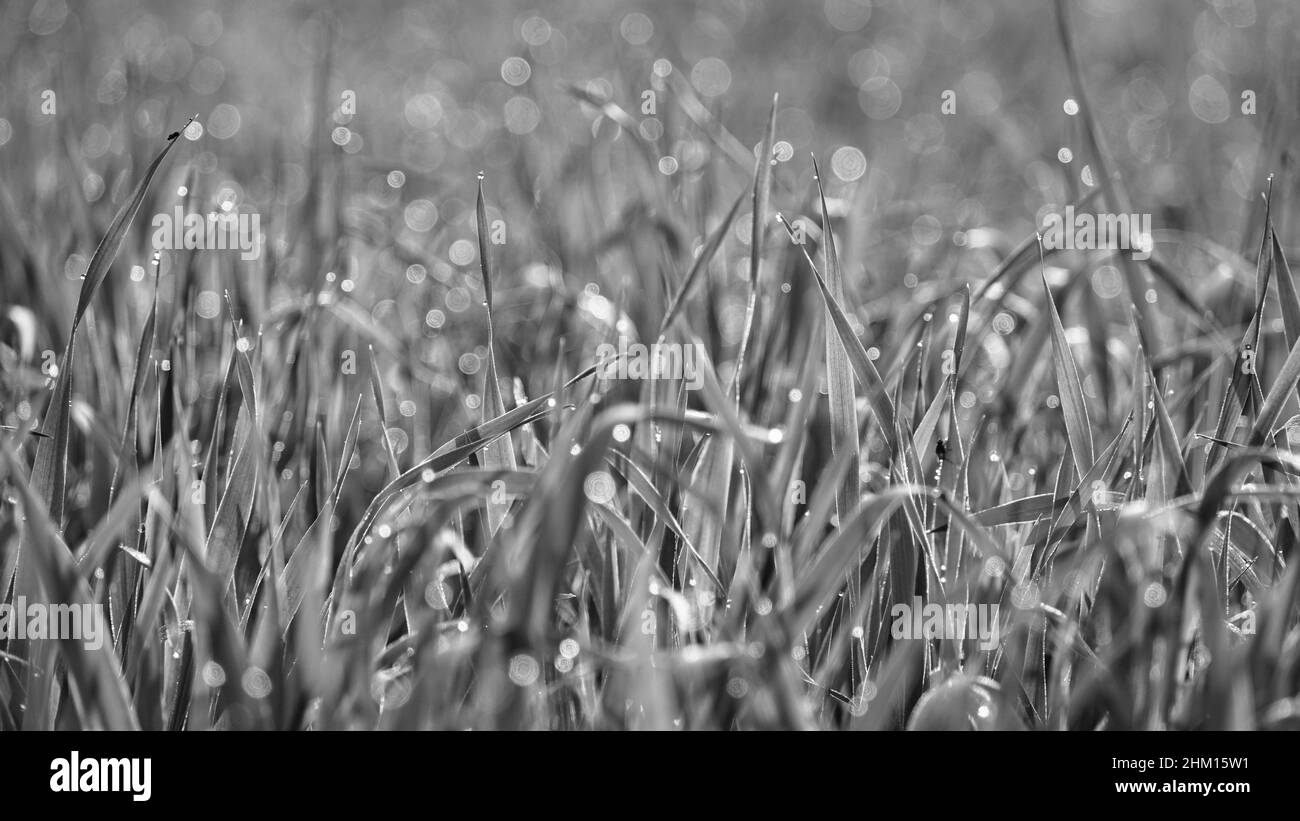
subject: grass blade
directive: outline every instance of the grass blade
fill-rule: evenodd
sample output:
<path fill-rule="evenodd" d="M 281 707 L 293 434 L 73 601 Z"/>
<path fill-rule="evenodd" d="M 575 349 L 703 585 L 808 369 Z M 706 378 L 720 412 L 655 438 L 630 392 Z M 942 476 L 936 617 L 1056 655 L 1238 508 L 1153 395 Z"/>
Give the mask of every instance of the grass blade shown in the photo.
<path fill-rule="evenodd" d="M 1050 325 L 1053 358 L 1060 405 L 1076 468 L 1077 476 L 1081 478 L 1087 474 L 1094 462 L 1092 431 L 1082 385 L 1059 314 L 1045 275 L 1041 275 Z"/>

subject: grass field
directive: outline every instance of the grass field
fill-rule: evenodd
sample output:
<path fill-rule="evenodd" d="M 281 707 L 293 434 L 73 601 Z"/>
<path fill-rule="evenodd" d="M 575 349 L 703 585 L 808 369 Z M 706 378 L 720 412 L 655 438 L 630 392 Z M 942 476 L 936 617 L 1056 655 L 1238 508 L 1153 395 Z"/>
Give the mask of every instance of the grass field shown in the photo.
<path fill-rule="evenodd" d="M 1296 259 L 1297 10 L 1285 0 L 987 2 L 606 3 L 232 4 L 20 1 L 0 13 L 0 604 L 0 729 L 1300 729 L 1300 297 L 1287 261 Z M 1045 227 L 1067 210 L 1133 223 L 1120 248 L 1073 232 L 1068 248 Z M 82 635 L 16 633 L 26 614 L 77 604 Z M 86 636 L 99 613 L 107 635 Z"/>

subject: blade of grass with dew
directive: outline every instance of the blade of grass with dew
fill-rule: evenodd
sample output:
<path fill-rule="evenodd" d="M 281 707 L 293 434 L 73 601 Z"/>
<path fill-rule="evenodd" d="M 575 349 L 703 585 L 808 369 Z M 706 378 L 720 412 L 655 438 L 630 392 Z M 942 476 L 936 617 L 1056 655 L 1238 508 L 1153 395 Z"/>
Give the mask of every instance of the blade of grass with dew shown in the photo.
<path fill-rule="evenodd" d="M 141 333 L 135 357 L 134 371 L 126 412 L 126 419 L 117 453 L 117 459 L 109 491 L 109 500 L 111 505 L 124 473 L 130 471 L 137 479 L 144 467 L 137 443 L 139 424 L 139 400 L 149 372 L 148 366 L 156 343 L 156 320 L 158 308 L 158 266 L 156 266 L 151 306 Z M 128 629 L 135 617 L 130 611 L 135 599 L 131 593 L 136 585 L 137 571 L 130 563 L 119 563 L 119 556 L 111 555 L 102 569 L 124 595 L 113 596 L 110 590 L 110 617 Z M 136 525 L 136 551 L 143 553 L 145 535 L 144 522 L 147 515 L 147 499 L 141 494 Z"/>
<path fill-rule="evenodd" d="M 937 393 L 946 393 L 948 408 L 947 433 L 943 450 L 939 455 L 940 475 L 938 484 L 944 499 L 959 507 L 965 505 L 967 463 L 958 423 L 958 388 L 960 383 L 962 358 L 964 351 L 970 305 L 970 293 L 968 285 L 962 292 L 963 297 L 954 332 L 951 349 L 944 351 L 943 356 L 952 364 L 945 383 Z M 956 567 L 960 564 L 962 545 L 960 528 L 949 528 L 949 520 L 937 504 L 935 510 L 935 529 L 945 534 L 940 570 L 946 574 L 949 567 Z"/>
<path fill-rule="evenodd" d="M 1213 437 L 1210 442 L 1206 465 L 1207 474 L 1217 466 L 1226 449 L 1223 443 L 1230 441 L 1232 432 L 1236 430 L 1249 407 L 1253 392 L 1257 390 L 1256 359 L 1260 349 L 1259 342 L 1264 319 L 1264 309 L 1267 298 L 1267 282 L 1273 268 L 1267 261 L 1268 255 L 1261 252 L 1259 264 L 1262 287 L 1257 288 L 1260 295 L 1248 326 L 1234 352 L 1229 376 L 1220 405 Z"/>
<path fill-rule="evenodd" d="M 1157 432 L 1156 444 L 1159 450 L 1160 458 L 1157 463 L 1161 469 L 1163 493 L 1158 498 L 1162 500 L 1191 493 L 1191 484 L 1177 434 L 1175 430 L 1161 390 L 1147 362 L 1144 349 L 1139 348 L 1139 364 L 1145 371 L 1147 380 L 1151 387 L 1150 395 L 1153 405 L 1152 409 Z"/>
<path fill-rule="evenodd" d="M 177 141 L 180 131 L 169 137 L 166 145 L 154 158 L 129 199 L 118 212 L 92 255 L 83 280 L 69 333 L 67 346 L 60 363 L 55 387 L 41 425 L 43 436 L 38 439 L 30 480 L 37 497 L 44 501 L 56 532 L 62 532 L 67 479 L 67 463 L 72 411 L 72 384 L 76 335 L 78 328 L 98 289 L 105 279 L 129 228 L 141 206 L 153 177 Z M 12 569 L 6 566 L 6 572 L 13 574 L 13 596 L 40 596 L 35 569 L 23 560 L 25 536 L 20 533 Z M 27 679 L 30 690 L 24 726 L 36 726 L 46 711 L 48 690 L 34 682 L 35 670 L 48 666 L 39 658 L 29 658 Z M 10 590 L 10 578 L 0 579 L 0 590 Z M 36 650 L 41 657 L 45 651 Z"/>
<path fill-rule="evenodd" d="M 892 452 L 897 458 L 902 452 L 901 443 L 897 440 L 894 407 L 881 376 L 867 355 L 864 347 L 854 332 L 843 310 L 836 301 L 824 279 L 810 258 L 805 255 L 819 287 L 831 319 L 844 345 L 847 356 L 867 394 L 868 402 L 884 435 L 890 446 Z M 793 238 L 793 232 L 785 218 L 778 214 L 778 218 Z"/>
<path fill-rule="evenodd" d="M 68 344 L 61 361 L 54 391 L 40 430 L 47 436 L 39 439 L 31 480 L 38 496 L 46 501 L 51 519 L 61 531 L 66 487 L 66 469 L 72 399 L 72 371 L 76 332 L 98 289 L 106 277 L 155 175 L 180 136 L 179 131 L 169 137 L 166 145 L 154 158 L 129 199 L 119 210 L 92 256 L 83 279 L 69 335 Z M 31 584 L 32 577 L 24 572 L 21 559 L 22 543 L 20 539 L 16 571 L 17 583 L 15 594 L 36 593 Z M 0 589 L 8 589 L 10 579 L 0 579 Z"/>
<path fill-rule="evenodd" d="M 1271 440 L 1273 428 L 1284 406 L 1300 382 L 1300 342 L 1297 342 L 1291 349 L 1268 392 L 1251 429 L 1248 442 L 1252 447 L 1262 446 L 1267 440 Z"/>
<path fill-rule="evenodd" d="M 731 498 L 736 440 L 726 436 L 709 436 L 701 444 L 698 457 L 689 473 L 680 512 L 682 529 L 697 549 L 698 563 L 705 566 L 705 585 L 718 576 L 716 570 L 720 564 L 724 522 Z M 718 509 L 717 515 L 710 511 L 703 499 L 710 499 Z M 712 593 L 717 596 L 725 596 L 725 588 L 720 587 Z"/>
<path fill-rule="evenodd" d="M 976 512 L 973 516 L 974 521 L 985 527 L 993 527 L 1017 523 L 1032 522 L 1044 517 L 1055 517 L 1065 506 L 1067 501 L 1065 497 L 1055 498 L 1052 493 L 1043 493 L 1019 498 Z"/>
<path fill-rule="evenodd" d="M 825 343 L 827 390 L 831 424 L 831 453 L 836 454 L 846 451 L 852 454 L 849 467 L 837 492 L 837 511 L 841 521 L 856 507 L 860 492 L 860 468 L 857 412 L 853 376 L 844 344 L 836 330 L 826 307 L 827 319 L 825 323 Z M 822 183 L 820 170 L 815 155 L 812 160 L 823 222 L 821 250 L 826 279 L 830 294 L 837 303 L 844 301 L 843 277 L 836 249 L 833 229 Z"/>
<path fill-rule="evenodd" d="M 1275 231 L 1270 226 L 1273 271 L 1278 284 L 1281 308 L 1287 345 L 1291 349 L 1300 339 L 1300 295 L 1297 291 L 1285 254 Z"/>
<path fill-rule="evenodd" d="M 660 337 L 664 334 L 678 316 L 697 279 L 705 271 L 715 255 L 722 242 L 726 237 L 745 198 L 743 191 L 735 200 L 730 210 L 708 238 L 703 248 L 694 261 L 690 270 L 678 289 L 672 296 L 659 329 Z"/>
<path fill-rule="evenodd" d="M 1053 359 L 1061 410 L 1074 459 L 1077 477 L 1083 478 L 1093 466 L 1094 460 L 1092 432 L 1080 377 L 1046 276 L 1041 275 L 1050 324 Z"/>
<path fill-rule="evenodd" d="M 739 398 L 745 355 L 750 342 L 756 318 L 758 291 L 761 270 L 763 243 L 767 230 L 766 220 L 770 195 L 772 167 L 775 163 L 772 153 L 775 131 L 778 96 L 774 94 L 772 106 L 763 139 L 760 143 L 755 163 L 754 184 L 752 198 L 752 220 L 748 292 L 744 324 L 731 383 L 727 393 Z"/>
<path fill-rule="evenodd" d="M 198 487 L 201 493 L 203 511 L 207 525 L 211 525 L 219 504 L 224 483 L 221 472 L 222 460 L 227 448 L 226 429 L 228 414 L 227 410 L 228 398 L 232 395 L 233 385 L 237 383 L 236 358 L 232 355 L 229 361 L 212 418 L 210 431 Z M 178 407 L 184 407 L 183 403 L 178 403 Z M 230 468 L 229 461 L 225 467 Z"/>
<path fill-rule="evenodd" d="M 1284 252 L 1273 225 L 1270 220 L 1268 231 L 1271 249 L 1271 263 L 1274 277 L 1277 282 L 1286 342 L 1289 348 L 1294 348 L 1300 340 L 1300 299 Z M 1293 504 L 1283 509 L 1282 515 L 1289 518 L 1300 517 L 1300 508 Z M 1266 471 L 1267 481 L 1276 481 L 1277 477 L 1270 475 L 1272 471 Z M 1296 387 L 1297 396 L 1300 397 L 1300 382 Z M 1273 425 L 1277 415 L 1273 413 L 1274 421 L 1270 421 L 1269 426 Z M 1251 443 L 1258 444 L 1251 438 Z M 1261 407 L 1260 414 L 1265 411 Z M 1280 406 L 1277 412 L 1281 412 Z"/>
<path fill-rule="evenodd" d="M 392 441 L 388 431 L 387 416 L 382 385 L 379 375 L 378 367 L 372 345 L 368 345 L 370 373 L 370 384 L 376 407 L 381 434 L 381 439 L 391 475 L 385 478 L 389 480 L 397 477 L 401 473 Z"/>
<path fill-rule="evenodd" d="M 1055 0 L 1055 15 L 1058 26 L 1058 33 L 1088 146 L 1095 162 L 1094 176 L 1105 199 L 1115 213 L 1132 214 L 1133 209 L 1122 180 L 1111 176 L 1111 164 L 1103 136 L 1099 129 L 1084 86 L 1078 58 L 1073 46 L 1065 0 Z M 1157 318 L 1152 305 L 1145 298 L 1147 288 L 1136 261 L 1132 257 L 1119 253 L 1119 262 L 1124 275 L 1131 304 L 1135 307 L 1139 331 L 1144 344 L 1152 356 L 1157 356 L 1162 349 L 1162 341 L 1157 332 Z"/>
<path fill-rule="evenodd" d="M 495 358 L 495 342 L 493 320 L 493 269 L 491 257 L 491 247 L 484 192 L 484 174 L 480 171 L 478 178 L 476 217 L 481 274 L 484 288 L 488 343 L 488 359 L 485 380 L 483 423 L 506 413 L 501 393 Z M 483 466 L 490 470 L 514 470 L 517 466 L 511 434 L 507 432 L 488 444 L 482 452 Z M 509 509 L 509 502 L 500 502 L 489 496 L 487 507 L 489 529 L 492 534 L 498 532 Z"/>

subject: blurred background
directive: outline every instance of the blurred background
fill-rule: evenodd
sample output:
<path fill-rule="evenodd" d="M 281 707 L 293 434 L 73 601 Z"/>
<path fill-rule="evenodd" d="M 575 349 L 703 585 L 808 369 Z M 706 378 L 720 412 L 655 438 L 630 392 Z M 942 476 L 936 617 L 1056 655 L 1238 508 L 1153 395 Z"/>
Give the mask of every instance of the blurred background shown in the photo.
<path fill-rule="evenodd" d="M 191 155 L 204 178 L 234 184 L 241 202 L 264 208 L 277 162 L 292 204 L 308 194 L 306 157 L 321 134 L 311 103 L 318 92 L 337 110 L 346 90 L 355 92 L 355 114 L 336 112 L 326 136 L 343 150 L 360 192 L 406 205 L 404 239 L 442 260 L 469 227 L 474 171 L 486 169 L 497 206 L 510 210 L 512 233 L 534 232 L 531 212 L 545 202 L 571 151 L 601 140 L 595 110 L 564 90 L 570 84 L 617 103 L 637 119 L 677 191 L 695 191 L 722 150 L 697 129 L 680 130 L 682 79 L 703 106 L 748 148 L 757 145 L 773 93 L 781 94 L 776 137 L 788 145 L 776 185 L 802 190 L 810 176 L 809 151 L 833 171 L 832 192 L 853 184 L 867 188 L 868 245 L 899 233 L 922 250 L 960 229 L 994 224 L 1015 235 L 1031 229 L 1035 215 L 1072 197 L 1084 168 L 1078 118 L 1064 112 L 1069 84 L 1051 3 L 998 0 L 798 0 L 794 2 L 559 2 L 538 6 L 514 2 L 221 3 L 25 0 L 5 4 L 0 35 L 0 166 L 6 179 L 33 178 L 38 196 L 68 181 L 57 156 L 42 150 L 53 141 L 65 142 L 85 174 L 76 181 L 94 203 L 113 181 L 104 175 L 113 158 L 142 152 L 142 137 L 157 141 L 196 113 L 203 131 Z M 1083 0 L 1071 4 L 1080 57 L 1099 123 L 1142 211 L 1159 211 L 1156 224 L 1193 229 L 1232 248 L 1240 245 L 1244 204 L 1258 200 L 1260 144 L 1272 119 L 1294 126 L 1297 8 L 1285 0 Z M 59 116 L 42 112 L 42 91 L 58 93 Z M 646 90 L 656 90 L 655 114 L 641 114 Z M 405 173 L 401 187 L 383 185 L 392 169 Z M 549 251 L 545 237 L 532 237 L 535 258 Z M 1242 113 L 1246 92 L 1253 93 L 1253 114 Z M 616 203 L 618 178 L 608 182 Z"/>

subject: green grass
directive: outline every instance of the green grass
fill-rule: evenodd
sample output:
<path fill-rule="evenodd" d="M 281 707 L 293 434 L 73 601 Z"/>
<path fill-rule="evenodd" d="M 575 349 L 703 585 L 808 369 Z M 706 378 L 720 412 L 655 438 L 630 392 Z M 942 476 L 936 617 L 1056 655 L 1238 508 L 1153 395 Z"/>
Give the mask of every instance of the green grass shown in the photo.
<path fill-rule="evenodd" d="M 128 74 L 121 110 L 92 101 L 94 82 L 64 82 L 58 118 L 0 149 L 0 601 L 101 602 L 113 637 L 93 651 L 77 640 L 0 643 L 0 728 L 207 729 L 888 729 L 893 728 L 1230 729 L 1300 727 L 1299 457 L 1290 445 L 1300 412 L 1300 303 L 1289 267 L 1293 181 L 1280 175 L 1266 207 L 1197 178 L 1220 198 L 1187 206 L 1162 202 L 1115 114 L 1124 96 L 1082 61 L 1096 47 L 1062 6 L 1000 34 L 1037 54 L 1035 112 L 1071 133 L 1075 163 L 1051 165 L 1050 204 L 1157 213 L 1154 256 L 1041 249 L 1007 168 L 1055 156 L 1060 139 L 1025 126 L 1013 108 L 944 122 L 950 147 L 929 158 L 904 155 L 891 121 L 861 144 L 872 172 L 855 182 L 832 167 L 833 140 L 777 161 L 785 108 L 843 123 L 834 89 L 773 90 L 736 60 L 730 98 L 701 100 L 684 63 L 655 83 L 662 136 L 641 133 L 639 66 L 606 87 L 529 80 L 542 123 L 493 160 L 421 170 L 389 153 L 379 125 L 358 154 L 329 139 L 344 122 L 333 101 L 357 65 L 345 12 L 313 19 L 312 74 L 296 78 L 306 130 L 266 115 L 230 139 L 165 137 L 190 116 L 176 101 L 155 134 L 139 136 L 126 106 L 171 98 L 159 79 Z M 261 216 L 268 242 L 256 261 L 225 251 L 152 251 L 149 218 L 177 207 L 205 212 L 232 183 Z M 676 379 L 609 380 L 594 350 L 617 339 L 699 345 L 706 352 L 699 391 Z M 1000 641 L 894 638 L 892 607 L 923 603 L 998 605 Z M 96 116 L 120 139 L 92 164 L 105 192 L 87 197 L 78 140 Z M 1294 113 L 1280 109 L 1257 131 L 1259 179 L 1282 163 L 1270 142 Z M 944 174 L 989 207 L 974 216 L 935 199 Z M 21 65 L 43 46 L 25 32 L 3 42 L 5 62 Z M 1189 127 L 1174 152 L 1189 170 L 1212 154 Z M 411 230 L 411 203 L 427 197 L 441 212 L 430 231 Z M 937 103 L 944 79 L 914 78 L 907 94 Z M 695 153 L 702 164 L 665 175 L 660 158 Z M 929 213 L 941 214 L 942 240 L 920 242 Z M 363 92 L 353 128 L 365 132 L 368 100 Z M 874 14 L 896 22 L 904 12 L 884 2 Z M 1077 117 L 1060 113 L 1065 95 L 1080 101 Z"/>

